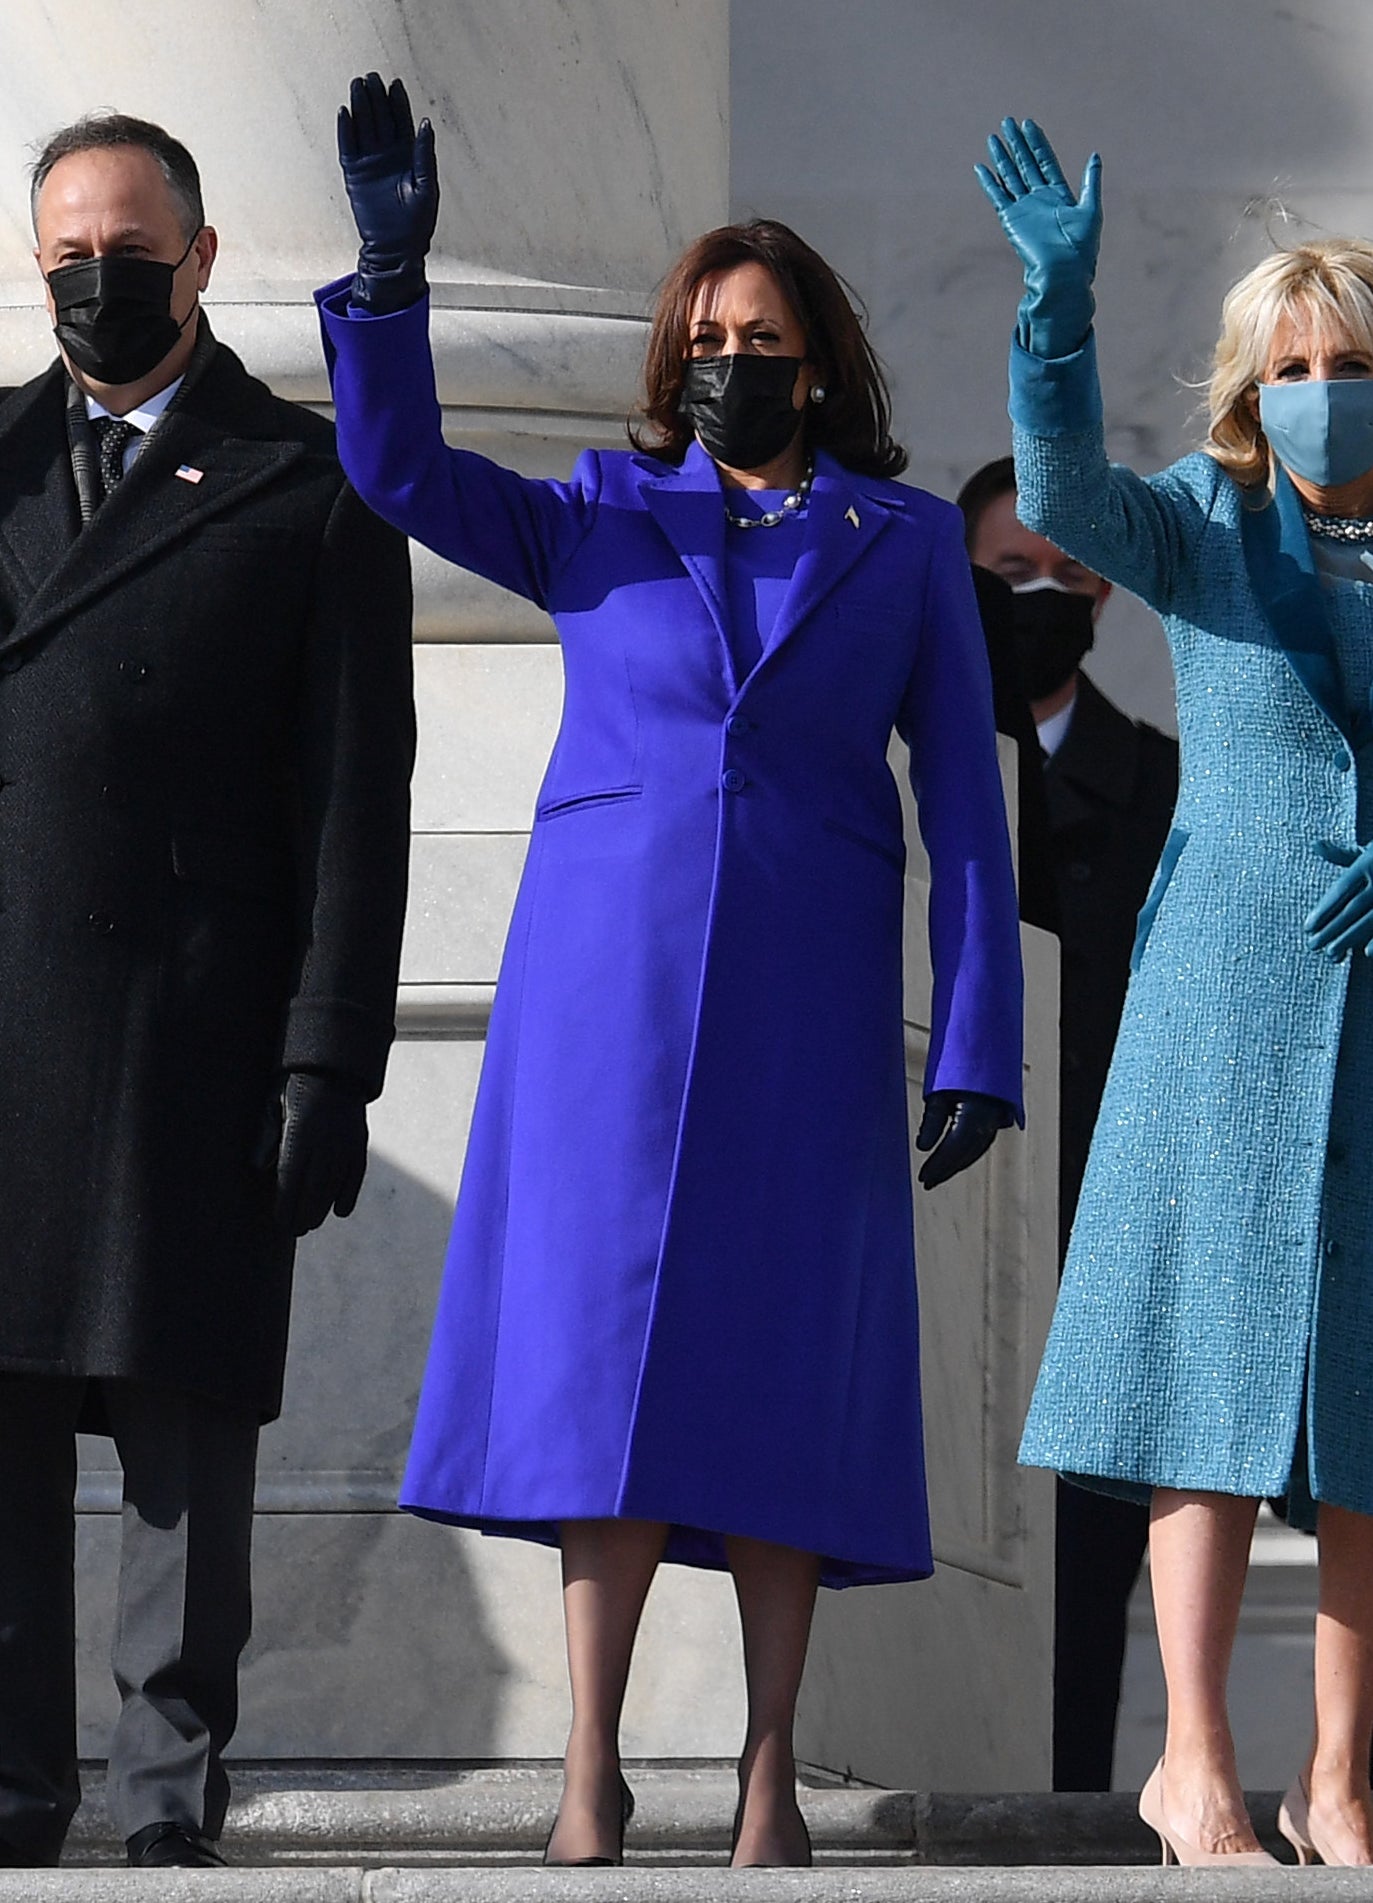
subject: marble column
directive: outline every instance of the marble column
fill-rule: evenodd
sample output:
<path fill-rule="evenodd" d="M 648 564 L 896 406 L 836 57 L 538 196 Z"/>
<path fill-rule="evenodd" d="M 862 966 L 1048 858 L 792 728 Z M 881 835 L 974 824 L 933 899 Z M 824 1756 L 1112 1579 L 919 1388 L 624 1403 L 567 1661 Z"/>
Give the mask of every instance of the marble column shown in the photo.
<path fill-rule="evenodd" d="M 686 239 L 728 215 L 729 0 L 507 0 L 463 8 L 438 0 L 335 0 L 330 6 L 130 0 L 118 9 L 47 0 L 9 29 L 0 92 L 0 383 L 34 374 L 51 354 L 31 262 L 22 166 L 28 144 L 82 111 L 105 104 L 161 121 L 195 150 L 222 249 L 208 303 L 216 329 L 279 393 L 318 406 L 328 401 L 309 289 L 350 267 L 354 238 L 333 155 L 333 114 L 354 71 L 400 72 L 437 127 L 443 210 L 431 265 L 437 378 L 451 436 L 532 474 L 565 475 L 583 445 L 618 446 L 636 392 L 650 290 Z M 535 609 L 416 550 L 416 656 L 421 736 L 398 1044 L 373 1124 L 373 1162 L 357 1216 L 312 1238 L 301 1251 L 285 1417 L 263 1437 L 257 1536 L 258 1612 L 235 1751 L 252 1756 L 553 1756 L 567 1723 L 555 1554 L 420 1524 L 391 1511 L 419 1380 L 497 965 L 562 688 L 551 626 Z M 1040 1137 L 1011 1139 L 990 1169 L 947 1198 L 921 1246 L 941 1289 L 930 1298 L 933 1383 L 981 1396 L 992 1368 L 1002 1391 L 994 1426 L 960 1442 L 957 1473 L 970 1475 L 978 1507 L 949 1509 L 950 1574 L 922 1600 L 862 1593 L 822 1622 L 806 1723 L 810 1756 L 879 1779 L 908 1774 L 924 1718 L 909 1698 L 911 1660 L 968 1635 L 1016 1681 L 1029 1746 L 1000 1758 L 974 1725 L 957 1774 L 974 1785 L 1041 1782 L 1047 1765 L 1047 1615 L 1044 1500 L 1008 1464 L 1008 1435 L 1051 1280 L 1051 1156 Z M 740 1662 L 728 1581 L 673 1569 L 654 1587 L 626 1714 L 630 1753 L 713 1757 L 736 1749 L 743 1719 Z M 119 1482 L 106 1446 L 88 1447 L 81 1488 L 82 1748 L 98 1756 L 114 1704 L 105 1664 Z M 1051 1065 L 1039 1050 L 1030 1076 L 1040 1132 L 1052 1126 Z M 914 931 L 910 1048 L 918 1065 L 923 975 Z M 1020 1612 L 1009 1621 L 994 1607 L 997 1580 Z M 910 886 L 913 921 L 924 904 L 918 869 Z M 1052 1020 L 1052 971 L 1037 994 Z"/>

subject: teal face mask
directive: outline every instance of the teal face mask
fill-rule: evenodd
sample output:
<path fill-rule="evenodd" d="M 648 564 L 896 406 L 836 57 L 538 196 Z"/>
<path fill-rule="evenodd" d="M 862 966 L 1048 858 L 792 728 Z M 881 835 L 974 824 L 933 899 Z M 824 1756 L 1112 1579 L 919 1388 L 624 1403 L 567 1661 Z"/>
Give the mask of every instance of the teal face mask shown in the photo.
<path fill-rule="evenodd" d="M 1259 384 L 1259 420 L 1275 456 L 1289 472 L 1325 488 L 1342 486 L 1373 470 L 1373 377 Z"/>

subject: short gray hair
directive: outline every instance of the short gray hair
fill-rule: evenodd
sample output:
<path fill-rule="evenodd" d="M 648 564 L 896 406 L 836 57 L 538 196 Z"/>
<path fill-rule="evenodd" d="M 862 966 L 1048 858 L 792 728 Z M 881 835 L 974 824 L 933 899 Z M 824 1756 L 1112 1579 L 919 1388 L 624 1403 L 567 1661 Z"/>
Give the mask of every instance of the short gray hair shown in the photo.
<path fill-rule="evenodd" d="M 39 151 L 30 170 L 30 208 L 35 227 L 38 197 L 51 171 L 62 158 L 82 152 L 126 146 L 145 150 L 155 160 L 177 205 L 185 238 L 188 244 L 206 223 L 198 168 L 188 149 L 157 124 L 131 116 L 112 112 L 90 113 L 51 135 Z"/>

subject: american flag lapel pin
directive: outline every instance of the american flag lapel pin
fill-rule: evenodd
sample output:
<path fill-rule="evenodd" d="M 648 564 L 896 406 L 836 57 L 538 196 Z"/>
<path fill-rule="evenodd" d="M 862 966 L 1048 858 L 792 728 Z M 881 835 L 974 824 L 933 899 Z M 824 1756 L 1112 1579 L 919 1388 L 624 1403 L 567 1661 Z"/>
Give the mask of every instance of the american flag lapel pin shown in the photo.
<path fill-rule="evenodd" d="M 845 519 L 856 529 L 860 529 L 860 519 L 854 506 L 850 505 L 845 513 Z"/>
<path fill-rule="evenodd" d="M 203 478 L 204 472 L 200 469 L 183 463 L 175 471 L 176 477 L 193 485 L 199 484 Z"/>

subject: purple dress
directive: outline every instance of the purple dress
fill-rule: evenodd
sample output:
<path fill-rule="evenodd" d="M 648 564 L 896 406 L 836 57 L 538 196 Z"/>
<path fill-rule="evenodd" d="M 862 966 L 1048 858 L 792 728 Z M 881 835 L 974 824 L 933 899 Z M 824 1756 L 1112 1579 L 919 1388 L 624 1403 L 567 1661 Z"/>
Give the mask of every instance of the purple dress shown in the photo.
<path fill-rule="evenodd" d="M 725 505 L 714 464 L 695 446 L 679 468 L 638 454 L 587 452 L 568 482 L 531 481 L 443 442 L 422 305 L 378 320 L 350 313 L 342 283 L 320 294 L 343 462 L 364 500 L 431 548 L 546 607 L 562 640 L 567 692 L 505 951 L 402 1503 L 429 1518 L 551 1541 L 561 1519 L 618 1516 L 669 1522 L 668 1559 L 721 1566 L 724 1534 L 747 1535 L 819 1553 L 827 1585 L 923 1577 L 931 1567 L 923 1467 L 902 987 L 903 820 L 886 753 L 893 725 L 906 736 L 932 879 L 930 927 L 935 983 L 926 1087 L 979 1090 L 1020 1105 L 1019 931 L 984 652 L 956 511 L 910 486 L 853 475 L 821 454 L 790 577 L 760 618 L 756 664 L 733 646 Z M 772 561 L 784 531 L 752 530 L 753 561 Z"/>

